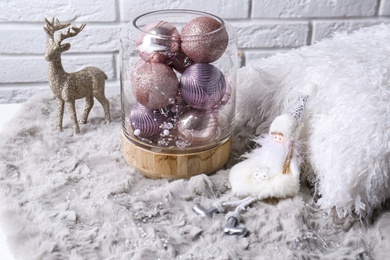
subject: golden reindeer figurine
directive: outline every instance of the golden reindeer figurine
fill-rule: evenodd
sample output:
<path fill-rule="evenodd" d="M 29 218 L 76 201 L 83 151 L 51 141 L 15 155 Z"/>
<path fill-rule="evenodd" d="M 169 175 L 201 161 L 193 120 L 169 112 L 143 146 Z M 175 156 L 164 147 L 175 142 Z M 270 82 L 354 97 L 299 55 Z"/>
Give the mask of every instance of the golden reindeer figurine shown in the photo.
<path fill-rule="evenodd" d="M 107 77 L 103 71 L 95 67 L 86 67 L 79 71 L 72 73 L 67 73 L 62 66 L 61 57 L 62 52 L 69 50 L 71 46 L 69 43 L 62 44 L 63 40 L 77 35 L 85 28 L 85 23 L 79 27 L 73 26 L 69 27 L 71 23 L 65 24 L 61 24 L 58 20 L 53 18 L 51 22 L 46 19 L 44 29 L 48 37 L 45 59 L 49 62 L 48 77 L 48 81 L 57 101 L 57 130 L 62 131 L 62 125 L 64 109 L 64 104 L 66 103 L 71 119 L 73 126 L 73 134 L 79 133 L 80 129 L 78 124 L 75 106 L 75 99 L 86 98 L 86 105 L 80 123 L 86 124 L 89 113 L 93 106 L 94 102 L 94 97 L 102 104 L 104 111 L 106 123 L 110 122 L 109 102 L 105 96 L 104 90 Z M 57 30 L 68 28 L 65 33 L 60 32 L 56 40 L 54 35 Z"/>

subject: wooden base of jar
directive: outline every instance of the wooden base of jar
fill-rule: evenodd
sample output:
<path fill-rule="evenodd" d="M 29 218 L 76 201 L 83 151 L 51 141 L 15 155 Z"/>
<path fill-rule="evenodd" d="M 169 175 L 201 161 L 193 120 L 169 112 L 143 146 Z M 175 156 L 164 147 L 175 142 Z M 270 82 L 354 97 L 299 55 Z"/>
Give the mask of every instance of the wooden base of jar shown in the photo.
<path fill-rule="evenodd" d="M 218 146 L 208 150 L 190 153 L 185 153 L 175 154 L 154 152 L 138 146 L 130 141 L 123 134 L 122 139 L 122 146 L 125 160 L 130 165 L 147 177 L 156 179 L 161 178 L 179 179 L 184 178 L 188 178 L 202 173 L 207 174 L 213 173 L 222 167 L 228 160 L 231 148 L 231 138 L 224 143 Z"/>

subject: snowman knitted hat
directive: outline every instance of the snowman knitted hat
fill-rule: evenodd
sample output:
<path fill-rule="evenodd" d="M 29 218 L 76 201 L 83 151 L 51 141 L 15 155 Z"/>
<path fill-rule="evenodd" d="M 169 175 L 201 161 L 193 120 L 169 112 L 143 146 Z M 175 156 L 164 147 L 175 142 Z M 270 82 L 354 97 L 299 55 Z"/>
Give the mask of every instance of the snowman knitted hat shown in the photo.
<path fill-rule="evenodd" d="M 270 127 L 269 134 L 276 133 L 281 134 L 287 138 L 292 139 L 296 139 L 299 135 L 300 129 L 298 129 L 302 119 L 304 113 L 305 107 L 308 97 L 309 96 L 300 96 L 288 112 L 279 116 L 275 118 Z"/>

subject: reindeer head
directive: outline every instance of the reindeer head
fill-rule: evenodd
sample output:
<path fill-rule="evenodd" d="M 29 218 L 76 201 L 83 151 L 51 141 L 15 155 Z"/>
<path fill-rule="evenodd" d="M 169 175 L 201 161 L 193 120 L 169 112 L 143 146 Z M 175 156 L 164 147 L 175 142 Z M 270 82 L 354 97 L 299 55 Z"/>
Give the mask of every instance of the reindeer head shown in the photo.
<path fill-rule="evenodd" d="M 69 23 L 65 24 L 61 24 L 58 19 L 53 18 L 51 22 L 45 18 L 45 23 L 44 30 L 48 36 L 48 42 L 46 47 L 46 51 L 45 58 L 48 61 L 52 61 L 60 58 L 62 52 L 69 50 L 71 46 L 69 43 L 62 44 L 62 41 L 67 38 L 73 37 L 83 30 L 86 24 L 83 24 L 79 27 L 74 26 L 68 27 L 72 24 Z M 56 40 L 54 36 L 56 31 L 67 28 L 69 29 L 65 32 L 67 33 L 60 32 Z"/>

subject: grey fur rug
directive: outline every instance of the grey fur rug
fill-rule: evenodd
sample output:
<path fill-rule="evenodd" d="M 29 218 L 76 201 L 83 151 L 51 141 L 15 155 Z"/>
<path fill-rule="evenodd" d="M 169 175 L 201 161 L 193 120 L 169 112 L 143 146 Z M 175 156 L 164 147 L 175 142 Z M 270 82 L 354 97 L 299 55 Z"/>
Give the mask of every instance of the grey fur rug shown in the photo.
<path fill-rule="evenodd" d="M 145 178 L 127 165 L 122 157 L 120 140 L 121 130 L 119 97 L 110 97 L 113 123 L 103 124 L 103 109 L 96 102 L 87 124 L 81 126 L 82 135 L 72 136 L 68 113 L 64 117 L 64 133 L 55 131 L 55 103 L 50 91 L 31 98 L 16 117 L 5 128 L 0 138 L 0 170 L 1 222 L 6 231 L 13 254 L 19 259 L 384 259 L 390 255 L 390 212 L 384 207 L 381 212 L 376 213 L 371 223 L 363 223 L 352 218 L 341 220 L 317 209 L 308 188 L 303 185 L 300 194 L 295 198 L 277 201 L 261 201 L 254 204 L 242 215 L 243 222 L 250 232 L 245 238 L 224 235 L 225 215 L 219 214 L 210 219 L 201 218 L 191 210 L 196 201 L 207 207 L 219 200 L 232 200 L 228 182 L 229 169 L 222 169 L 212 176 L 200 175 L 187 180 L 154 180 Z M 243 154 L 237 147 L 233 147 L 232 154 Z M 78 108 L 82 110 L 83 102 L 79 100 Z"/>

